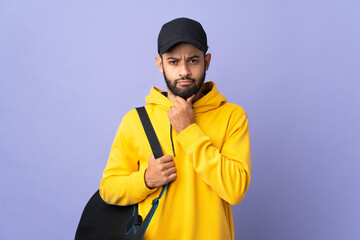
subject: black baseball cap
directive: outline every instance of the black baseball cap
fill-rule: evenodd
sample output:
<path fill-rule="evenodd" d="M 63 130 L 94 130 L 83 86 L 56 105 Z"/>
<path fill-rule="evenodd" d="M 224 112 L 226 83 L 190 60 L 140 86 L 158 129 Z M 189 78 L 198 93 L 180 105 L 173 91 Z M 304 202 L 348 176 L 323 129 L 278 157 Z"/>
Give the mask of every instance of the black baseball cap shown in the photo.
<path fill-rule="evenodd" d="M 178 18 L 164 24 L 161 29 L 158 36 L 158 52 L 160 55 L 168 51 L 172 47 L 177 44 L 183 42 L 189 43 L 193 45 L 202 51 L 206 52 L 208 49 L 207 41 L 207 37 L 202 25 L 198 22 L 194 20 L 187 18 Z"/>

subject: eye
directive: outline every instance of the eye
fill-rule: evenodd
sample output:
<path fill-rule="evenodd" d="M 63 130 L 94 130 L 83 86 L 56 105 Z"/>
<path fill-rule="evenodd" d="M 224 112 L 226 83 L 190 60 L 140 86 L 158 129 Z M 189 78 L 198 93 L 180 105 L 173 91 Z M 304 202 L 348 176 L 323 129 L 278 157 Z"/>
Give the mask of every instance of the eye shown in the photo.
<path fill-rule="evenodd" d="M 177 61 L 176 60 L 172 60 L 168 62 L 170 63 L 169 64 L 173 65 L 177 63 Z"/>
<path fill-rule="evenodd" d="M 190 59 L 189 62 L 193 64 L 199 63 L 198 62 L 198 60 L 196 59 Z"/>

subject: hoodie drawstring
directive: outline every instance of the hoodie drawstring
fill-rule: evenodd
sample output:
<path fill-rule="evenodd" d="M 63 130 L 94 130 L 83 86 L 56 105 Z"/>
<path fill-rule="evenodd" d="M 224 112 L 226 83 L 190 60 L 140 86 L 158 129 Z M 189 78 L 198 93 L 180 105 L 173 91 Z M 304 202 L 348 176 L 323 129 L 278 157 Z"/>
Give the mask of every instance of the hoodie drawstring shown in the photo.
<path fill-rule="evenodd" d="M 170 123 L 170 137 L 172 146 L 173 154 L 174 158 L 176 156 L 175 153 L 173 141 L 172 130 L 172 126 Z"/>

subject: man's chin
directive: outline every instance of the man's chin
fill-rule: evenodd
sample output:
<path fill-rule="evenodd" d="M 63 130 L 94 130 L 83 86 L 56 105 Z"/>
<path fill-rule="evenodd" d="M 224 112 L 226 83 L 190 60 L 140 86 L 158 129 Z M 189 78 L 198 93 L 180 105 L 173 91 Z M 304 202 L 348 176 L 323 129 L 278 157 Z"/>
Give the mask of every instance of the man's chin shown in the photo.
<path fill-rule="evenodd" d="M 188 98 L 195 94 L 196 93 L 190 92 L 177 92 L 177 94 L 173 94 L 180 97 L 186 100 Z"/>

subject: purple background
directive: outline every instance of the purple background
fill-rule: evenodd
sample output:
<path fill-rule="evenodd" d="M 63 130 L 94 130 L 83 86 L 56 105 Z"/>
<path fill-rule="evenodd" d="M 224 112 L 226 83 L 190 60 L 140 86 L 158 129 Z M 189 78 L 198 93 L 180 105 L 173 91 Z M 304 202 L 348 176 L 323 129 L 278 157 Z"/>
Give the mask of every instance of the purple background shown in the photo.
<path fill-rule="evenodd" d="M 242 106 L 249 115 L 253 162 L 252 180 L 247 196 L 239 205 L 233 207 L 236 232 L 236 239 L 256 240 L 261 239 L 287 240 L 292 239 L 360 239 L 360 143 L 359 113 L 360 101 L 360 2 L 356 0 L 254 1 L 132 1 L 54 1 L 38 0 L 30 1 L 2 0 L 0 4 L 0 160 L 0 239 L 73 239 L 81 213 L 88 199 L 98 187 L 114 136 L 123 115 L 133 108 L 145 104 L 144 98 L 154 84 L 164 90 L 163 76 L 158 72 L 154 59 L 156 52 L 156 38 L 162 24 L 176 17 L 186 16 L 199 20 L 207 31 L 212 61 L 206 78 L 216 82 L 220 90 L 229 100 Z"/>

